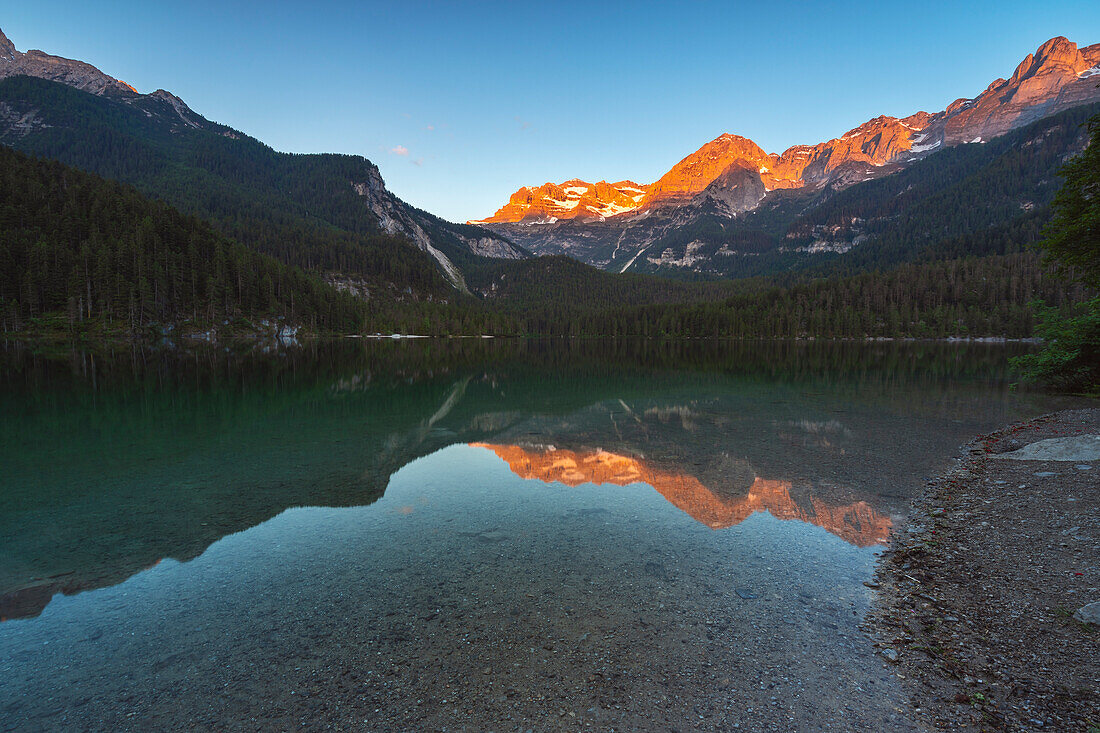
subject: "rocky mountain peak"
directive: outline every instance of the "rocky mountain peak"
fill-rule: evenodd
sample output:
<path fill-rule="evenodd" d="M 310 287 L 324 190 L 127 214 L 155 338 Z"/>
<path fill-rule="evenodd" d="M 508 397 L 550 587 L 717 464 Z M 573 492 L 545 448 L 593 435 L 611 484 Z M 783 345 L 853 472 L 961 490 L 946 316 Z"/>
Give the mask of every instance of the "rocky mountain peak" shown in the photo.
<path fill-rule="evenodd" d="M 758 172 L 766 190 L 793 188 L 850 185 L 888 172 L 915 159 L 952 145 L 984 142 L 1006 132 L 1071 107 L 1100 100 L 1100 44 L 1081 48 L 1061 35 L 1046 41 L 1021 61 L 1010 78 L 994 80 L 979 96 L 958 98 L 939 113 L 918 112 L 903 118 L 878 116 L 832 140 L 812 145 L 795 145 L 780 154 L 768 154 L 749 138 L 724 132 L 679 162 L 655 183 L 647 187 L 633 186 L 633 191 L 644 188 L 646 193 L 635 208 L 642 210 L 681 206 L 707 190 L 712 198 L 722 181 L 737 181 L 739 189 L 733 197 L 738 204 L 756 195 L 743 172 L 729 167 L 739 160 Z M 503 208 L 486 223 L 555 221 L 562 216 L 532 216 L 532 208 Z"/>
<path fill-rule="evenodd" d="M 1081 48 L 1064 37 L 1059 36 L 1050 39 L 1024 57 L 1008 80 L 997 79 L 975 98 L 957 100 L 934 120 L 936 139 L 947 145 L 987 140 L 1055 112 L 1100 98 L 1100 92 L 1088 80 L 1100 62 L 1100 44 Z"/>
<path fill-rule="evenodd" d="M 599 221 L 635 210 L 647 189 L 631 181 L 621 181 L 613 184 L 602 180 L 594 184 L 578 179 L 571 179 L 559 184 L 549 182 L 537 187 L 522 187 L 510 196 L 508 203 L 487 219 L 467 222 L 471 224 L 519 222 L 532 223 L 551 223 L 562 220 Z"/>
<path fill-rule="evenodd" d="M 1038 48 L 1034 56 L 1037 63 L 1041 66 L 1061 63 L 1074 67 L 1080 62 L 1080 56 L 1077 45 L 1064 37 L 1058 36 L 1047 41 Z"/>
<path fill-rule="evenodd" d="M 755 142 L 748 138 L 730 133 L 724 133 L 706 144 L 693 156 L 688 157 L 693 158 L 701 154 L 712 156 L 724 155 L 729 156 L 736 156 L 743 160 L 763 159 L 767 155 Z M 690 160 L 686 157 L 685 161 Z"/>
<path fill-rule="evenodd" d="M 3 32 L 0 28 L 0 62 L 7 61 L 14 61 L 17 53 L 17 51 L 14 45 Z"/>
<path fill-rule="evenodd" d="M 1060 36 L 1051 39 L 1040 46 L 1034 54 L 1028 54 L 1018 66 L 1009 81 L 1010 86 L 1020 84 L 1031 77 L 1048 74 L 1079 74 L 1093 65 L 1078 49 L 1076 44 Z"/>
<path fill-rule="evenodd" d="M 51 55 L 39 50 L 31 50 L 24 53 L 19 52 L 11 41 L 0 30 L 0 79 L 22 75 L 35 77 L 58 82 L 98 95 L 109 94 L 113 95 L 130 96 L 137 94 L 133 87 L 104 73 L 92 65 L 79 61 Z"/>
<path fill-rule="evenodd" d="M 730 216 L 755 208 L 767 193 L 759 171 L 755 165 L 745 160 L 734 160 L 719 176 L 709 183 L 700 196 L 707 199 Z"/>
<path fill-rule="evenodd" d="M 749 138 L 729 133 L 724 133 L 684 158 L 649 188 L 640 208 L 650 208 L 686 202 L 702 191 L 734 163 L 741 160 L 757 171 L 769 162 L 769 155 Z"/>
<path fill-rule="evenodd" d="M 1029 74 L 1030 74 L 1035 66 L 1034 54 L 1029 53 L 1018 65 L 1009 81 L 1012 83 L 1017 83 Z"/>

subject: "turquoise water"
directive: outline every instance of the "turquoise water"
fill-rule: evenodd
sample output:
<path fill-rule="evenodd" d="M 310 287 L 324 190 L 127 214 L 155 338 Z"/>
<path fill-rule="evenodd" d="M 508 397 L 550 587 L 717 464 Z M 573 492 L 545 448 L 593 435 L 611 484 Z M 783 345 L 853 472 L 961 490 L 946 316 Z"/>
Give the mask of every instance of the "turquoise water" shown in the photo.
<path fill-rule="evenodd" d="M 874 597 L 863 583 L 914 493 L 972 435 L 1060 406 L 1056 399 L 1009 391 L 1005 347 L 926 345 L 431 343 L 322 344 L 276 353 L 74 352 L 45 357 L 9 347 L 3 358 L 0 505 L 0 725 L 11 730 L 195 728 L 226 729 L 354 727 L 381 730 L 710 729 L 907 729 L 895 678 L 858 626 Z"/>

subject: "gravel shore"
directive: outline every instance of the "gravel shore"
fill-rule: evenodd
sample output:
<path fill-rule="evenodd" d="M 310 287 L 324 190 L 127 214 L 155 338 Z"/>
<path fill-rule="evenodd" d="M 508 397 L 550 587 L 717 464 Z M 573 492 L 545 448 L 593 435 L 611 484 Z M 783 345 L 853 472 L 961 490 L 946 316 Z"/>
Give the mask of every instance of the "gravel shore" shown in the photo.
<path fill-rule="evenodd" d="M 968 730 L 1013 730 L 1100 731 L 1100 626 L 1083 620 L 1082 607 L 1100 601 L 1100 464 L 1090 439 L 1076 436 L 1100 435 L 1100 408 L 1059 411 L 985 435 L 964 447 L 954 467 L 932 482 L 914 507 L 908 527 L 897 535 L 877 570 L 878 602 L 868 618 L 883 658 L 896 663 L 895 674 L 903 680 L 917 714 L 931 727 Z M 1042 440 L 1063 439 L 1072 446 L 1055 460 L 1020 460 L 1029 452 L 1011 453 Z"/>

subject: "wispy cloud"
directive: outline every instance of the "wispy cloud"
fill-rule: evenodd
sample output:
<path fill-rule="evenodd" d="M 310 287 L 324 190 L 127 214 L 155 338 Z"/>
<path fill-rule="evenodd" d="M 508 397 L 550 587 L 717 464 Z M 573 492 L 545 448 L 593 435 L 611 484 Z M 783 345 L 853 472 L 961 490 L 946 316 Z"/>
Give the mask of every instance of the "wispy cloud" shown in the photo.
<path fill-rule="evenodd" d="M 433 131 L 436 129 L 434 125 L 429 124 L 423 128 L 427 131 Z"/>
<path fill-rule="evenodd" d="M 390 149 L 390 153 L 401 156 L 409 156 L 409 150 L 405 146 L 401 145 L 397 145 L 396 147 Z"/>

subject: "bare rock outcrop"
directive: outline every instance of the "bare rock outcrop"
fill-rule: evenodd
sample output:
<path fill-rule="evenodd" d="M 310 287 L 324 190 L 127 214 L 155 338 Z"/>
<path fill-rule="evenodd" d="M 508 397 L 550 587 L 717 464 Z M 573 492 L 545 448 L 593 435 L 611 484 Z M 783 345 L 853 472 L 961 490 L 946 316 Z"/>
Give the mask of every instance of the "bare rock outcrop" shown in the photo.
<path fill-rule="evenodd" d="M 23 75 L 55 81 L 98 95 L 108 94 L 126 96 L 134 96 L 138 94 L 134 88 L 122 81 L 109 76 L 87 63 L 48 54 L 38 50 L 30 50 L 25 53 L 19 52 L 4 33 L 0 30 L 0 79 Z"/>
<path fill-rule="evenodd" d="M 608 184 L 588 198 L 586 192 L 594 186 L 578 180 L 521 189 L 494 216 L 476 223 L 516 222 L 550 224 L 566 219 L 592 221 L 681 206 L 696 200 L 703 194 L 721 202 L 718 190 L 731 166 L 757 170 L 765 190 L 830 186 L 839 188 L 891 171 L 904 164 L 953 145 L 982 142 L 1068 108 L 1100 100 L 1100 43 L 1082 48 L 1063 37 L 1052 38 L 1023 59 L 1009 79 L 996 79 L 978 97 L 957 99 L 939 113 L 918 112 L 903 118 L 878 116 L 836 138 L 815 145 L 795 145 L 779 154 L 765 152 L 753 140 L 726 132 L 679 161 L 656 182 L 647 186 Z M 730 195 L 731 200 L 741 200 L 745 178 L 741 173 L 732 178 L 741 189 Z M 624 198 L 615 198 L 613 191 L 624 194 Z M 744 210 L 734 205 L 730 213 Z"/>
<path fill-rule="evenodd" d="M 635 210 L 647 189 L 631 181 L 589 183 L 579 179 L 571 179 L 560 184 L 548 183 L 535 187 L 523 187 L 511 195 L 509 202 L 488 219 L 467 222 L 473 224 L 513 222 L 538 223 L 551 223 L 562 220 L 597 221 Z"/>
<path fill-rule="evenodd" d="M 644 198 L 640 203 L 641 209 L 685 203 L 705 189 L 734 163 L 741 162 L 758 170 L 767 164 L 769 157 L 758 145 L 748 138 L 727 133 L 714 139 L 677 163 L 671 170 L 650 186 Z"/>
<path fill-rule="evenodd" d="M 707 186 L 699 196 L 708 200 L 731 216 L 738 213 L 754 209 L 766 195 L 766 189 L 760 173 L 748 162 L 739 160 L 732 163 L 716 178 Z"/>

